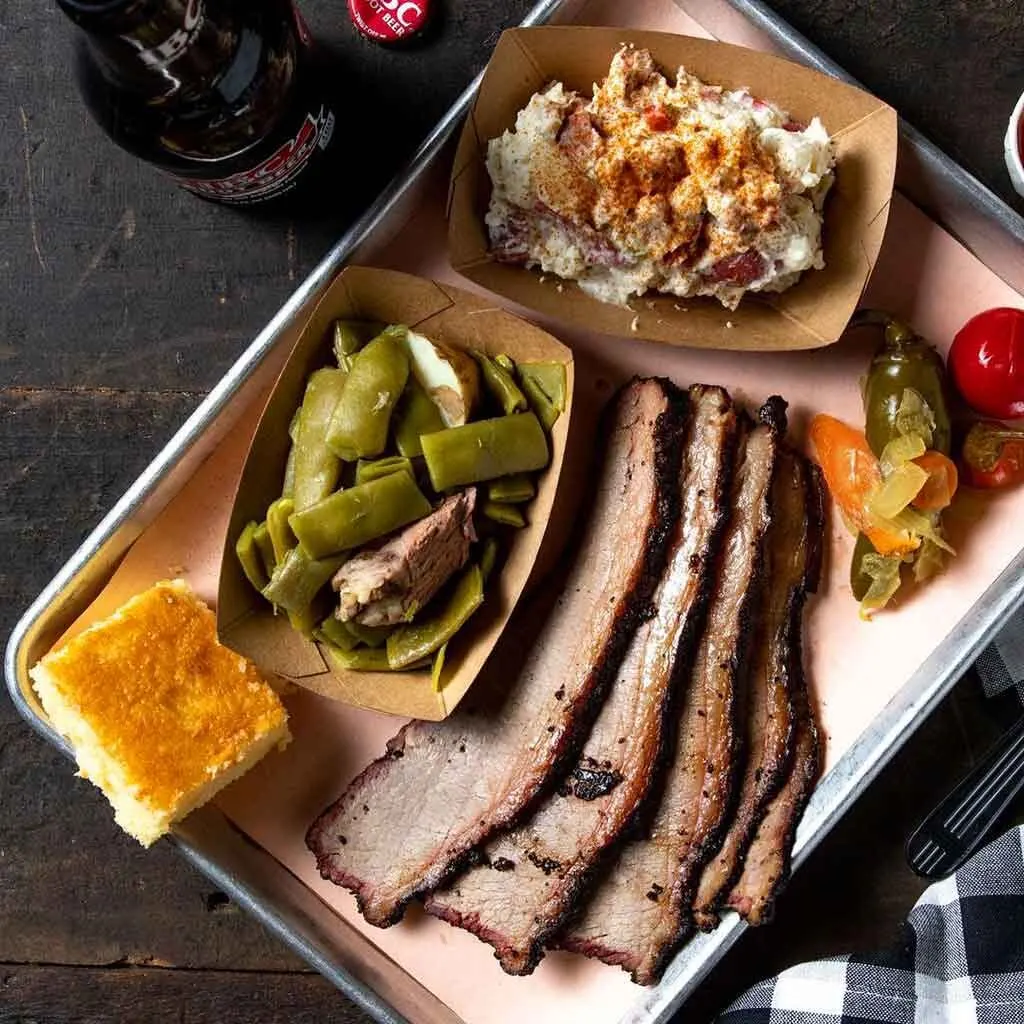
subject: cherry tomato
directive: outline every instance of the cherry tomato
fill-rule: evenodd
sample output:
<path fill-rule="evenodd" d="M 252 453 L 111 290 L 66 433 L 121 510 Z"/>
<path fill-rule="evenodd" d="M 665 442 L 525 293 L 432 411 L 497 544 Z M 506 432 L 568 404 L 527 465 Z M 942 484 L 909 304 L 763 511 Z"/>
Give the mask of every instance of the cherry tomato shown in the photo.
<path fill-rule="evenodd" d="M 983 415 L 1001 419 L 1024 418 L 1024 310 L 1001 307 L 983 312 L 970 319 L 956 334 L 949 356 L 948 365 L 955 385 L 969 406 Z"/>
<path fill-rule="evenodd" d="M 1004 424 L 991 421 L 981 421 L 971 427 L 964 441 L 962 455 L 966 481 L 971 486 L 984 489 L 995 489 L 1014 485 L 1024 482 L 1024 432 L 1007 428 Z"/>

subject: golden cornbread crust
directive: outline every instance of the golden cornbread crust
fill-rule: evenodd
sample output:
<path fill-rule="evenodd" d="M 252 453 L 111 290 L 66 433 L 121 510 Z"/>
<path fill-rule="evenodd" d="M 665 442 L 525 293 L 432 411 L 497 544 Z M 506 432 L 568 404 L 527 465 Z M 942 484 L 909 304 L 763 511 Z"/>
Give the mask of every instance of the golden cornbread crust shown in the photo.
<path fill-rule="evenodd" d="M 139 806 L 117 819 L 144 842 L 152 842 L 150 831 L 125 824 L 141 810 L 152 813 L 161 830 L 205 800 L 244 769 L 243 762 L 288 739 L 286 710 L 253 663 L 217 642 L 214 615 L 181 580 L 158 583 L 122 606 L 113 616 L 93 626 L 44 658 L 31 672 L 42 702 L 58 729 L 70 736 L 82 773 L 99 785 L 120 813 L 125 800 Z"/>

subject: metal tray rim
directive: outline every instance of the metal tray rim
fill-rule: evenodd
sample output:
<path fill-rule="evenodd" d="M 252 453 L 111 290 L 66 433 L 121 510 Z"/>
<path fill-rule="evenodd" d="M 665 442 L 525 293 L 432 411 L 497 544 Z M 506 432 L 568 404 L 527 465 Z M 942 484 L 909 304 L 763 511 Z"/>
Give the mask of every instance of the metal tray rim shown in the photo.
<path fill-rule="evenodd" d="M 34 626 L 107 541 L 111 540 L 228 405 L 308 301 L 331 279 L 344 262 L 387 218 L 413 183 L 422 177 L 467 112 L 480 82 L 481 72 L 463 92 L 373 204 L 355 221 L 255 338 L 154 459 L 92 531 L 16 623 L 5 650 L 4 667 L 7 690 L 20 715 L 41 736 L 71 758 L 71 748 L 26 700 L 18 674 L 22 648 Z M 974 656 L 1024 600 L 1024 549 L 910 679 L 897 698 L 886 707 L 820 783 L 799 827 L 793 865 L 797 868 L 955 682 Z M 174 846 L 199 870 L 381 1024 L 406 1024 L 406 1020 L 364 983 L 343 968 L 254 891 L 183 836 L 171 836 Z M 729 914 L 716 931 L 691 943 L 630 1021 L 662 1022 L 679 1007 L 746 927 L 738 917 Z M 1024 240 L 1024 220 L 975 178 L 901 118 L 901 134 L 925 162 L 937 168 L 976 207 L 1015 238 Z M 782 45 L 789 55 L 840 79 L 856 81 L 758 0 L 726 0 L 736 10 Z M 520 24 L 544 24 L 569 4 L 572 0 L 540 0 Z"/>

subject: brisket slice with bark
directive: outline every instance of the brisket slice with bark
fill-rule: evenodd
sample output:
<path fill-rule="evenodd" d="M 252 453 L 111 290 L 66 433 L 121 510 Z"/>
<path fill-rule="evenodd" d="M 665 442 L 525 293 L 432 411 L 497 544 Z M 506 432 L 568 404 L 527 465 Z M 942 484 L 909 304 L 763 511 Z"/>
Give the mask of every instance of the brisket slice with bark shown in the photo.
<path fill-rule="evenodd" d="M 764 539 L 770 520 L 769 500 L 778 444 L 778 431 L 774 425 L 763 425 L 751 430 L 741 444 L 732 491 L 731 512 L 718 562 L 716 584 L 703 634 L 682 702 L 675 753 L 666 773 L 663 792 L 646 837 L 626 843 L 608 874 L 602 879 L 559 945 L 622 967 L 640 984 L 652 983 L 689 929 L 694 877 L 704 851 L 720 830 L 728 805 L 736 759 L 735 690 L 742 673 L 750 632 L 750 618 L 759 595 Z"/>
<path fill-rule="evenodd" d="M 704 867 L 694 905 L 695 920 L 704 930 L 715 926 L 719 909 L 743 867 L 746 852 L 770 802 L 787 777 L 792 761 L 794 734 L 792 657 L 799 644 L 803 609 L 814 566 L 814 540 L 809 537 L 807 470 L 799 456 L 784 449 L 780 454 L 771 496 L 773 517 L 767 540 L 765 595 L 753 656 L 745 712 L 747 758 L 732 823 L 718 854 Z"/>
<path fill-rule="evenodd" d="M 517 819 L 541 794 L 565 758 L 575 752 L 600 705 L 657 583 L 678 508 L 678 453 L 684 427 L 685 396 L 667 380 L 635 380 L 621 391 L 605 424 L 606 451 L 587 528 L 564 587 L 515 681 L 494 674 L 479 707 L 461 710 L 441 723 L 411 722 L 389 743 L 386 754 L 366 768 L 312 824 L 305 838 L 322 876 L 352 891 L 367 922 L 384 927 L 399 921 L 409 900 L 434 889 L 467 861 L 475 846 Z"/>
<path fill-rule="evenodd" d="M 550 794 L 530 817 L 486 844 L 481 861 L 425 901 L 429 913 L 469 930 L 493 945 L 503 969 L 512 974 L 529 974 L 542 957 L 545 942 L 561 924 L 590 879 L 595 866 L 631 823 L 661 765 L 663 725 L 679 663 L 687 664 L 714 579 L 715 555 L 727 514 L 737 415 L 727 394 L 719 388 L 692 387 L 690 423 L 677 471 L 681 488 L 681 513 L 675 528 L 666 564 L 653 599 L 654 615 L 640 625 L 578 761 L 556 793 Z"/>
<path fill-rule="evenodd" d="M 762 924 L 770 918 L 775 899 L 789 877 L 791 853 L 797 827 L 820 771 L 819 740 L 803 668 L 801 633 L 797 627 L 790 649 L 786 677 L 793 707 L 795 731 L 794 751 L 789 775 L 770 803 L 746 855 L 742 872 L 728 898 L 728 905 L 736 910 L 752 925 Z M 824 489 L 819 469 L 798 456 L 794 456 L 802 472 L 806 497 L 806 512 L 804 522 L 807 566 L 805 587 L 794 597 L 793 620 L 799 625 L 806 593 L 815 591 L 819 581 L 824 540 Z"/>

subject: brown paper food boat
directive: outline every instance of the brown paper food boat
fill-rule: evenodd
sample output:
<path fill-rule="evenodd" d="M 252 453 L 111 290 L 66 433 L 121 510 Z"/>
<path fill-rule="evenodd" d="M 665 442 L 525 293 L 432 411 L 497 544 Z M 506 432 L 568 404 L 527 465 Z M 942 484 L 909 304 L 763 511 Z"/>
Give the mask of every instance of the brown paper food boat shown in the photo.
<path fill-rule="evenodd" d="M 445 718 L 465 695 L 501 634 L 536 565 L 539 574 L 547 564 L 540 555 L 560 479 L 572 409 L 574 375 L 571 351 L 551 335 L 475 296 L 435 282 L 397 272 L 350 266 L 335 279 L 306 323 L 264 409 L 248 453 L 235 499 L 222 559 L 217 608 L 218 633 L 223 643 L 253 659 L 260 667 L 325 696 L 365 708 L 433 721 Z M 537 481 L 537 495 L 526 508 L 528 526 L 516 532 L 499 571 L 490 578 L 484 604 L 450 643 L 443 689 L 434 693 L 429 672 L 354 672 L 330 668 L 318 646 L 293 630 L 285 615 L 276 615 L 248 583 L 233 552 L 235 541 L 247 521 L 263 519 L 268 504 L 279 496 L 289 444 L 288 425 L 303 396 L 306 379 L 313 370 L 332 363 L 329 328 L 337 317 L 405 324 L 451 347 L 479 349 L 490 355 L 506 353 L 515 361 L 561 362 L 566 366 L 566 407 L 551 431 L 551 461 Z"/>
<path fill-rule="evenodd" d="M 897 154 L 897 118 L 894 110 L 866 92 L 779 58 L 731 45 L 670 33 L 587 27 L 543 27 L 505 31 L 497 45 L 460 138 L 449 195 L 449 254 L 454 268 L 469 279 L 521 305 L 604 333 L 695 347 L 774 351 L 821 347 L 836 342 L 853 313 L 878 256 L 889 211 Z M 487 142 L 514 126 L 516 115 L 534 93 L 556 79 L 589 99 L 593 85 L 606 77 L 612 57 L 624 41 L 650 50 L 661 70 L 672 78 L 681 65 L 708 83 L 732 89 L 743 88 L 778 105 L 802 122 L 818 115 L 836 143 L 838 174 L 825 205 L 824 238 L 825 269 L 807 271 L 794 287 L 778 295 L 748 293 L 735 311 L 727 310 L 712 298 L 684 299 L 650 293 L 622 307 L 594 300 L 571 283 L 492 259 L 483 220 L 491 193 L 485 162 Z"/>

